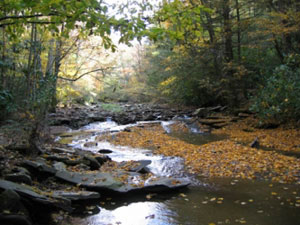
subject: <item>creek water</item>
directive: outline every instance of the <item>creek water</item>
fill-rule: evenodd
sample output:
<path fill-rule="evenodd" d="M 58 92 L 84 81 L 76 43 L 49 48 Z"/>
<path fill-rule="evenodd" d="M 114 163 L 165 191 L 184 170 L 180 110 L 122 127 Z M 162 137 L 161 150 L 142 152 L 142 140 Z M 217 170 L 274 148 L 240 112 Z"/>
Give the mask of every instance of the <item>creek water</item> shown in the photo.
<path fill-rule="evenodd" d="M 152 160 L 149 168 L 155 175 L 177 177 L 189 179 L 191 183 L 190 187 L 179 193 L 165 193 L 154 195 L 122 196 L 112 196 L 106 197 L 96 202 L 99 212 L 93 215 L 82 215 L 74 216 L 63 224 L 78 225 L 107 225 L 111 224 L 132 225 L 205 225 L 230 224 L 269 225 L 300 225 L 300 190 L 299 185 L 273 183 L 265 181 L 255 181 L 232 179 L 209 179 L 189 175 L 185 171 L 183 159 L 176 157 L 168 157 L 153 154 L 151 149 L 136 149 L 124 146 L 115 146 L 108 142 L 100 142 L 95 140 L 96 136 L 109 132 L 113 133 L 130 127 L 140 125 L 144 122 L 119 127 L 115 122 L 109 120 L 103 123 L 95 123 L 84 127 L 78 131 L 70 132 L 70 136 L 67 137 L 70 145 L 84 150 L 96 152 L 102 149 L 108 149 L 112 151 L 108 156 L 118 162 L 130 160 Z M 170 126 L 173 122 L 164 122 L 156 121 L 152 123 L 160 123 L 170 135 L 187 142 L 200 145 L 206 143 L 227 138 L 225 135 L 204 134 L 195 127 L 191 127 L 190 132 L 180 132 L 172 133 Z"/>

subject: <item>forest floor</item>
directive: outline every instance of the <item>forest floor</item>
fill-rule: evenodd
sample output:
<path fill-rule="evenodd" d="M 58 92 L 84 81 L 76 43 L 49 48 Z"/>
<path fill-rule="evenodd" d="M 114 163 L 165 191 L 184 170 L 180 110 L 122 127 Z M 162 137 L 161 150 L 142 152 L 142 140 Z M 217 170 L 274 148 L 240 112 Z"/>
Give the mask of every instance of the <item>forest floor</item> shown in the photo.
<path fill-rule="evenodd" d="M 227 139 L 208 143 L 200 146 L 188 143 L 167 134 L 163 128 L 159 125 L 150 125 L 142 127 L 135 127 L 130 130 L 132 132 L 123 132 L 116 134 L 113 138 L 107 137 L 112 142 L 117 145 L 126 145 L 141 148 L 151 148 L 156 153 L 168 156 L 178 156 L 184 158 L 186 167 L 191 173 L 206 177 L 228 177 L 252 179 L 260 179 L 271 180 L 275 182 L 288 183 L 300 183 L 300 130 L 293 128 L 257 129 L 253 126 L 254 122 L 252 118 L 248 118 L 231 124 L 221 129 L 212 130 L 212 133 L 229 135 Z M 250 147 L 251 142 L 256 139 L 259 144 L 259 148 Z M 178 123 L 173 125 L 173 129 L 183 129 L 182 124 Z"/>

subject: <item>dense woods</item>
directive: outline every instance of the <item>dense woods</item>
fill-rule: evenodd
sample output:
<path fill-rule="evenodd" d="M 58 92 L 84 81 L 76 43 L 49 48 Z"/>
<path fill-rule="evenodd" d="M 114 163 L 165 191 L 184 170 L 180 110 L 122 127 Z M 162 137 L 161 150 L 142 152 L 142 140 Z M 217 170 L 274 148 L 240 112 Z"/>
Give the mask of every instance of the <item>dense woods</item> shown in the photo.
<path fill-rule="evenodd" d="M 299 52 L 300 38 L 299 26 L 300 22 L 300 2 L 292 0 L 279 1 L 223 0 L 212 1 L 204 0 L 186 0 L 163 1 L 154 9 L 149 5 L 136 3 L 124 5 L 112 12 L 111 5 L 102 1 L 73 1 L 48 0 L 34 1 L 17 0 L 15 1 L 2 1 L 0 6 L 1 50 L 0 71 L 1 75 L 0 106 L 3 117 L 19 112 L 26 117 L 43 117 L 48 110 L 53 110 L 57 103 L 57 96 L 81 96 L 85 83 L 78 89 L 72 90 L 72 83 L 88 75 L 96 75 L 94 81 L 99 83 L 93 90 L 100 99 L 147 101 L 155 99 L 159 101 L 182 103 L 186 105 L 204 106 L 219 105 L 235 107 L 246 105 L 264 120 L 286 121 L 299 118 L 300 98 Z M 130 40 L 148 37 L 137 50 L 133 61 L 121 59 L 105 60 L 105 49 L 116 50 L 117 46 L 112 41 L 110 35 L 117 30 L 120 34 L 119 41 L 129 44 Z M 89 53 L 88 48 L 92 49 L 98 61 L 92 65 L 82 62 Z M 81 54 L 83 47 L 86 54 Z M 93 43 L 87 44 L 93 38 Z M 150 9 L 155 10 L 149 14 Z"/>
<path fill-rule="evenodd" d="M 236 106 L 246 102 L 252 102 L 251 110 L 258 112 L 263 119 L 273 118 L 282 120 L 299 117 L 299 56 L 299 1 L 243 1 L 239 0 L 233 1 L 224 0 L 216 1 L 194 1 L 164 1 L 154 18 L 157 27 L 152 28 L 150 37 L 156 42 L 149 47 L 146 47 L 145 59 L 148 63 L 144 73 L 148 76 L 147 83 L 162 95 L 174 100 L 187 104 L 202 105 L 212 105 L 216 104 Z"/>

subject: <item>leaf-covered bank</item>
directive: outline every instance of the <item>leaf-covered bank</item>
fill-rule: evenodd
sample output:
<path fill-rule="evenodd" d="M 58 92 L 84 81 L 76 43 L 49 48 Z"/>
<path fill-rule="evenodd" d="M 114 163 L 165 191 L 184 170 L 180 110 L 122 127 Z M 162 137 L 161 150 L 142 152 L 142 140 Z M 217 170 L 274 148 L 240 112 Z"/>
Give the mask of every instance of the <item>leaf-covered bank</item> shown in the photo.
<path fill-rule="evenodd" d="M 189 171 L 200 176 L 209 177 L 230 177 L 250 179 L 262 179 L 271 180 L 275 182 L 299 182 L 300 170 L 300 159 L 271 151 L 266 151 L 250 147 L 248 142 L 253 140 L 258 135 L 263 146 L 281 147 L 287 151 L 299 150 L 300 141 L 299 140 L 299 130 L 291 129 L 257 130 L 253 132 L 249 132 L 243 131 L 244 127 L 244 121 L 241 121 L 216 132 L 226 133 L 231 135 L 228 140 L 213 142 L 199 146 L 187 143 L 176 138 L 170 137 L 160 125 L 154 125 L 142 127 L 132 128 L 130 132 L 123 132 L 116 135 L 111 141 L 117 145 L 127 145 L 135 147 L 154 148 L 156 153 L 163 154 L 169 156 L 178 156 L 184 158 L 186 166 Z"/>

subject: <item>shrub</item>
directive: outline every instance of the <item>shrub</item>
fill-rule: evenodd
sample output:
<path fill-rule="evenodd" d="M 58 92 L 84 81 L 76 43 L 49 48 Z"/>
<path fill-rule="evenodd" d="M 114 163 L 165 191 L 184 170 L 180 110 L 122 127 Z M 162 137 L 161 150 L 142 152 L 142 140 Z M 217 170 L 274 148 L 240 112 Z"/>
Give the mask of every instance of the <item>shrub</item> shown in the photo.
<path fill-rule="evenodd" d="M 0 90 L 0 109 L 1 119 L 3 119 L 11 113 L 16 111 L 17 108 L 13 101 L 13 97 L 11 93 L 7 90 Z"/>
<path fill-rule="evenodd" d="M 265 80 L 265 85 L 261 86 L 256 96 L 252 98 L 253 102 L 251 109 L 255 112 L 257 112 L 259 117 L 267 122 L 273 121 L 280 122 L 285 122 L 289 120 L 294 119 L 298 120 L 300 117 L 300 70 L 298 62 L 300 62 L 298 54 L 296 55 L 287 57 L 286 64 L 281 65 L 276 68 L 273 73 L 270 77 Z"/>

